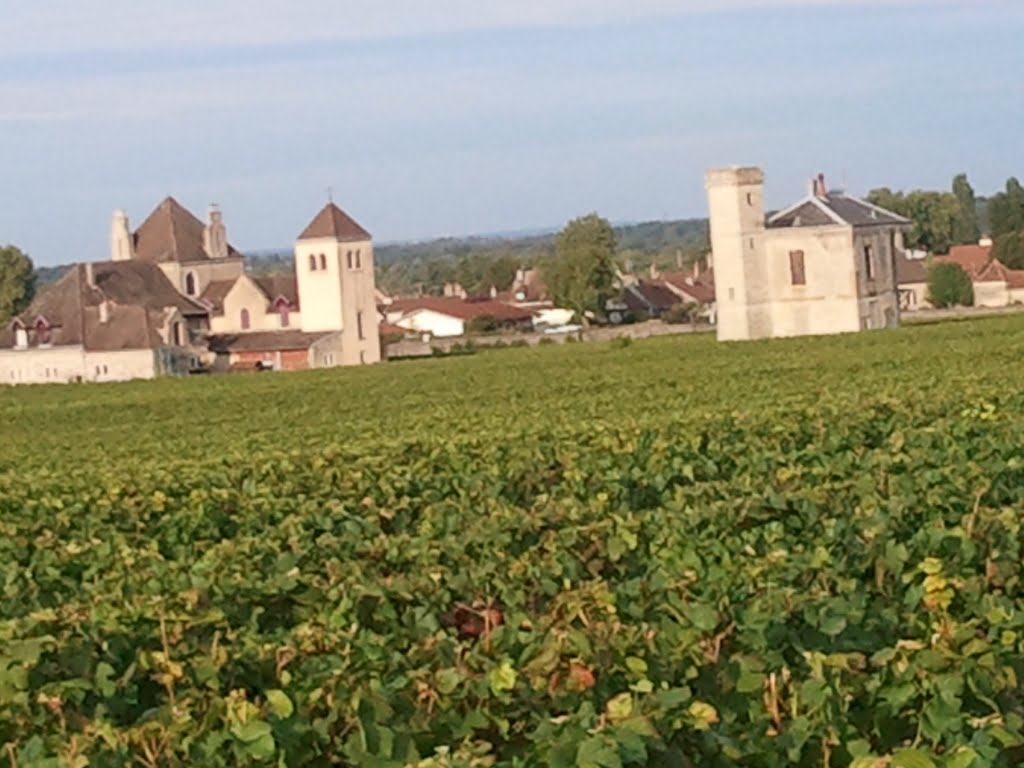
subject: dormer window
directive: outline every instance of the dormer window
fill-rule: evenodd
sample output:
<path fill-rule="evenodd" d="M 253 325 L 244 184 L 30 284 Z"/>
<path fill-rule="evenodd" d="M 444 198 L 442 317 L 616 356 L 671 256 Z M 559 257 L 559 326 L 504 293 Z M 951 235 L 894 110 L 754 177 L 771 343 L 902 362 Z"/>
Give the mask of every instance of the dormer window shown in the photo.
<path fill-rule="evenodd" d="M 280 327 L 285 328 L 290 327 L 290 306 L 288 301 L 283 296 L 277 300 L 277 309 L 280 319 Z"/>
<path fill-rule="evenodd" d="M 48 346 L 51 342 L 51 331 L 49 323 L 45 319 L 41 317 L 36 320 L 35 327 L 35 334 L 37 346 Z"/>

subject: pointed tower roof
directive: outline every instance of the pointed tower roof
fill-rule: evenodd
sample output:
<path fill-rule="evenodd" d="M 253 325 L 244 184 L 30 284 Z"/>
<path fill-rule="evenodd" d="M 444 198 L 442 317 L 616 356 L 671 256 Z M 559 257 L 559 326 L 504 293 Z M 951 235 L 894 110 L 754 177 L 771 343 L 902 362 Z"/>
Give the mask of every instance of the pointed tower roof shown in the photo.
<path fill-rule="evenodd" d="M 341 241 L 356 241 L 371 240 L 371 235 L 362 227 L 336 205 L 332 202 L 326 205 L 310 223 L 298 238 L 300 240 L 331 238 Z"/>
<path fill-rule="evenodd" d="M 205 224 L 172 197 L 167 197 L 134 232 L 136 259 L 157 263 L 176 262 L 187 263 L 207 260 L 211 257 L 205 252 L 203 239 Z M 240 254 L 229 245 L 227 258 L 241 258 Z"/>

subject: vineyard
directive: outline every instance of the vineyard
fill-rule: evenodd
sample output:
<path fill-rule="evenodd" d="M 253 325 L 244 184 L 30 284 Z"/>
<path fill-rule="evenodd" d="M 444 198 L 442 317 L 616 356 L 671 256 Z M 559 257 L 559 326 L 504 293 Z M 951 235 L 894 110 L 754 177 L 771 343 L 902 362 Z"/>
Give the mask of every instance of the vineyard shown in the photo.
<path fill-rule="evenodd" d="M 1024 585 L 1021 580 L 1024 496 L 1024 318 L 1002 318 L 837 338 L 720 346 L 707 337 L 668 338 L 622 346 L 594 344 L 510 350 L 344 371 L 0 390 L 0 763 L 14 768 L 143 766 L 348 766 L 390 768 L 710 766 L 904 768 L 1010 766 L 1024 761 Z"/>

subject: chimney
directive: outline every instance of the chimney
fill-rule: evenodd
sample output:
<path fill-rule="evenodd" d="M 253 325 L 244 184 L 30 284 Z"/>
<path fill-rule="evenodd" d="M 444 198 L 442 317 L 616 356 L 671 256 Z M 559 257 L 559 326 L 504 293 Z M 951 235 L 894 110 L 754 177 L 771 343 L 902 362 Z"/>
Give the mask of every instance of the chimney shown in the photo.
<path fill-rule="evenodd" d="M 84 264 L 85 272 L 85 276 L 87 287 L 91 289 L 96 289 L 97 287 L 95 280 L 94 267 L 92 262 L 87 262 Z"/>
<path fill-rule="evenodd" d="M 212 203 L 208 210 L 208 221 L 204 231 L 204 250 L 211 259 L 225 259 L 228 255 L 228 250 L 226 234 L 226 230 L 219 207 Z"/>
<path fill-rule="evenodd" d="M 113 215 L 111 230 L 111 260 L 116 261 L 132 260 L 135 256 L 134 239 L 130 229 L 128 217 L 123 210 L 116 210 Z"/>
<path fill-rule="evenodd" d="M 659 275 L 659 272 L 655 262 L 653 259 L 649 267 L 649 277 L 653 280 L 658 279 Z"/>
<path fill-rule="evenodd" d="M 820 198 L 828 198 L 828 191 L 825 176 L 823 173 L 819 173 L 815 183 L 815 195 Z"/>
<path fill-rule="evenodd" d="M 498 292 L 496 286 L 492 285 L 490 288 L 490 297 L 492 300 L 497 298 Z"/>
<path fill-rule="evenodd" d="M 700 263 L 699 259 L 694 261 L 692 274 L 694 281 L 700 277 Z"/>

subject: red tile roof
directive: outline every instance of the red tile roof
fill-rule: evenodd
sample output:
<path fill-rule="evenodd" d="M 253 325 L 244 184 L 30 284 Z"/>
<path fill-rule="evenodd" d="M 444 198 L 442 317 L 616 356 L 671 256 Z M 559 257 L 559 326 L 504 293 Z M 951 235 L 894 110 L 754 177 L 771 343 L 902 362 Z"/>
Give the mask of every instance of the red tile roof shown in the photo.
<path fill-rule="evenodd" d="M 715 301 L 715 293 L 713 273 L 709 271 L 695 279 L 691 273 L 675 273 L 662 275 L 661 279 L 677 291 L 684 293 L 695 301 L 705 304 L 709 304 Z"/>
<path fill-rule="evenodd" d="M 310 223 L 298 238 L 302 240 L 332 238 L 341 241 L 363 241 L 371 239 L 371 235 L 348 215 L 332 202 L 327 204 Z"/>
<path fill-rule="evenodd" d="M 954 263 L 961 266 L 973 280 L 987 267 L 992 258 L 992 246 L 970 245 L 953 246 L 947 255 L 935 257 L 935 261 L 939 263 Z"/>

